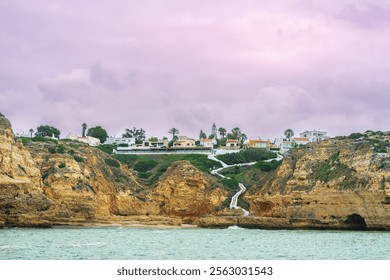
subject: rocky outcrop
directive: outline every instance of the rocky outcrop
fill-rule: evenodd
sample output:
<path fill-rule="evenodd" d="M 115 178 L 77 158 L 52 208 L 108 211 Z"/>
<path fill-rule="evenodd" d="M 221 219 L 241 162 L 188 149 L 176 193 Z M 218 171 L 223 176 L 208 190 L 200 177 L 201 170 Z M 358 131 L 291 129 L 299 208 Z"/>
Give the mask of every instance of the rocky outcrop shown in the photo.
<path fill-rule="evenodd" d="M 244 198 L 250 205 L 251 216 L 243 217 L 241 209 L 229 210 L 221 206 L 231 199 L 217 178 L 200 171 L 187 161 L 174 162 L 157 181 L 149 185 L 138 180 L 131 169 L 97 149 L 78 142 L 52 141 L 29 142 L 25 147 L 14 135 L 9 121 L 0 113 L 0 226 L 49 226 L 54 225 L 118 224 L 179 225 L 190 222 L 205 227 L 226 227 L 234 225 L 250 228 L 266 228 L 365 229 L 390 229 L 390 162 L 389 153 L 383 152 L 386 146 L 374 147 L 372 141 L 360 140 L 331 140 L 310 144 L 287 154 L 279 167 L 260 178 L 259 183 L 248 186 Z"/>
<path fill-rule="evenodd" d="M 199 217 L 215 213 L 219 210 L 220 206 L 227 198 L 227 192 L 221 189 L 214 178 L 206 175 L 194 167 L 187 161 L 180 161 L 172 164 L 159 181 L 157 187 L 153 193 L 154 199 L 160 204 L 162 213 L 166 215 L 182 217 L 187 221 L 192 221 Z"/>
<path fill-rule="evenodd" d="M 45 193 L 53 202 L 51 209 L 46 214 L 48 218 L 56 224 L 90 222 L 110 220 L 115 220 L 115 216 L 136 216 L 150 214 L 158 215 L 160 211 L 158 204 L 154 202 L 144 186 L 138 182 L 130 170 L 100 151 L 80 143 L 66 143 L 41 142 L 28 144 L 28 148 L 36 164 L 41 169 Z"/>
<path fill-rule="evenodd" d="M 250 204 L 251 217 L 244 217 L 240 215 L 226 215 L 221 213 L 217 215 L 199 219 L 199 226 L 210 227 L 237 225 L 248 228 L 287 229 L 307 228 L 314 229 L 390 229 L 390 160 L 389 153 L 378 153 L 374 145 L 375 141 L 343 139 L 339 140 L 331 139 L 331 140 L 310 144 L 286 154 L 281 166 L 270 174 L 264 174 L 261 185 L 252 185 L 244 197 Z M 389 141 L 384 138 L 380 141 Z"/>
<path fill-rule="evenodd" d="M 4 116 L 0 114 L 0 225 L 13 226 L 11 225 L 26 226 L 47 226 L 48 222 L 41 215 L 51 206 L 52 202 L 44 193 L 42 187 L 42 183 L 40 171 L 35 165 L 28 151 L 23 147 L 22 143 L 16 140 L 9 121 Z"/>
<path fill-rule="evenodd" d="M 202 215 L 215 213 L 215 209 L 227 198 L 227 194 L 214 179 L 198 170 L 186 161 L 176 162 L 167 170 L 154 187 L 140 183 L 129 168 L 97 149 L 86 145 L 80 142 L 44 140 L 37 142 L 29 141 L 24 148 L 21 142 L 16 140 L 8 120 L 2 115 L 0 124 L 0 226 L 25 226 L 78 225 L 106 223 L 163 225 L 179 225 L 183 222 L 191 222 Z"/>
<path fill-rule="evenodd" d="M 317 143 L 313 143 L 302 148 L 294 150 L 285 157 L 282 164 L 268 180 L 263 185 L 253 189 L 245 197 L 251 204 L 250 211 L 255 216 L 289 219 L 288 225 L 295 221 L 294 227 L 298 227 L 297 222 L 302 221 L 302 227 L 337 228 L 363 227 L 375 229 L 390 229 L 390 206 L 389 202 L 390 188 L 390 159 L 388 153 L 379 154 L 374 152 L 373 146 L 368 141 L 342 140 L 330 140 Z"/>

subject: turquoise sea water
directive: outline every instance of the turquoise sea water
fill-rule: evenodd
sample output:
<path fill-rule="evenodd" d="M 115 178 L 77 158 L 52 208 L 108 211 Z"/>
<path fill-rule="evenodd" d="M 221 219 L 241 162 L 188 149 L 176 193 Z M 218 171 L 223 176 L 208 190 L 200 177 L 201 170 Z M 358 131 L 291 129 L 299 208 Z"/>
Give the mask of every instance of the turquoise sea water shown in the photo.
<path fill-rule="evenodd" d="M 197 259 L 248 259 L 287 260 L 295 259 L 302 260 L 346 260 L 361 259 L 390 260 L 390 232 L 339 231 L 285 230 L 265 230 L 243 229 L 235 227 L 227 229 L 204 229 L 200 228 L 182 229 L 154 229 L 110 227 L 97 227 L 93 228 L 64 228 L 42 229 L 28 229 L 16 228 L 0 230 L 0 260 L 8 259 L 15 260 L 19 259 L 30 260 L 34 259 L 49 260 L 75 260 L 84 259 L 89 260 L 130 259 L 151 259 L 155 260 L 164 259 L 182 259 L 186 260 Z"/>

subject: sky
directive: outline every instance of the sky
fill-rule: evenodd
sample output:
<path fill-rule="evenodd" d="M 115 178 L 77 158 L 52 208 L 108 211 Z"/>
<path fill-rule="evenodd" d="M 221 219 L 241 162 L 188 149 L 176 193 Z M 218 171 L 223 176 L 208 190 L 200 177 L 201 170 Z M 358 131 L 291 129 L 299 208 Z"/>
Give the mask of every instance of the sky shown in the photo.
<path fill-rule="evenodd" d="M 295 0 L 272 0 L 267 1 L 247 0 L 118 0 L 112 1 L 0 0 L 0 110 L 12 123 L 15 132 L 24 132 L 43 124 L 53 125 L 61 130 L 61 136 L 65 137 L 68 133 L 81 134 L 81 125 L 85 122 L 90 127 L 101 125 L 111 135 L 119 136 L 127 128 L 143 128 L 148 136 L 169 136 L 168 130 L 173 127 L 179 129 L 181 135 L 197 138 L 201 129 L 209 135 L 213 123 L 230 131 L 234 127 L 238 127 L 251 138 L 273 139 L 282 135 L 285 129 L 292 128 L 296 135 L 305 130 L 319 129 L 327 131 L 330 136 L 347 135 L 352 132 L 371 130 L 390 130 L 390 0 L 329 0 L 325 1 Z"/>

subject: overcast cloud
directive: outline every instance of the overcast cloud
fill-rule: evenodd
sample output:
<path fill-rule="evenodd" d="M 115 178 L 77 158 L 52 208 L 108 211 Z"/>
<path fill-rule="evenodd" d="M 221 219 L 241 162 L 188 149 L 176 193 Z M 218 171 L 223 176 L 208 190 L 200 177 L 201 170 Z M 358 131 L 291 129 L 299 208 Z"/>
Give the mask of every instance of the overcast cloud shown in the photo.
<path fill-rule="evenodd" d="M 222 0 L 209 1 L 191 0 L 131 1 L 127 0 L 107 1 L 61 1 L 37 0 L 31 1 L 1 0 L 0 8 L 0 111 L 10 119 L 16 131 L 23 132 L 42 124 L 53 125 L 61 129 L 63 138 L 68 132 L 81 134 L 81 124 L 85 122 L 90 126 L 101 125 L 112 135 L 122 133 L 126 127 L 143 127 L 149 136 L 168 136 L 169 127 L 177 127 L 183 135 L 197 137 L 201 128 L 209 133 L 213 122 L 228 129 L 238 126 L 250 137 L 274 138 L 282 134 L 286 128 L 292 128 L 296 134 L 306 129 L 320 129 L 328 131 L 332 136 L 367 130 L 389 130 L 390 109 L 390 6 L 386 0 L 363 0 L 359 1 L 335 0 L 324 1 L 280 0 L 276 1 Z"/>

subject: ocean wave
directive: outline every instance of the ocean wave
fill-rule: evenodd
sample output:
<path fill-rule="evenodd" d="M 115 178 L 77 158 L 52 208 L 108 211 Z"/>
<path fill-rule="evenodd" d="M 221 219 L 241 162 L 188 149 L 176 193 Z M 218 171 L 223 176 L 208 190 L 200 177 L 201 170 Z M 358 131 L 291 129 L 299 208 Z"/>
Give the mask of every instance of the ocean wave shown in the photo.
<path fill-rule="evenodd" d="M 245 230 L 245 228 L 240 227 L 236 225 L 232 225 L 234 226 L 229 226 L 228 229 L 231 230 Z"/>
<path fill-rule="evenodd" d="M 83 243 L 85 244 L 79 243 L 74 244 L 70 244 L 66 247 L 103 247 L 108 245 L 105 243 L 99 242 L 95 242 L 97 243 Z"/>

